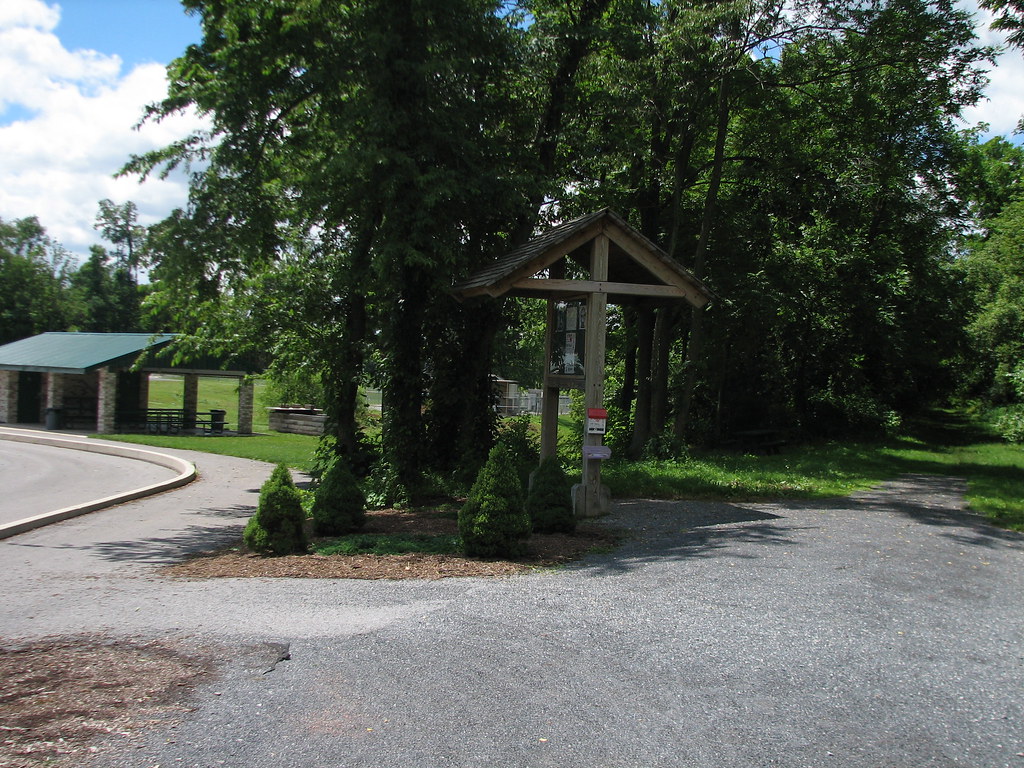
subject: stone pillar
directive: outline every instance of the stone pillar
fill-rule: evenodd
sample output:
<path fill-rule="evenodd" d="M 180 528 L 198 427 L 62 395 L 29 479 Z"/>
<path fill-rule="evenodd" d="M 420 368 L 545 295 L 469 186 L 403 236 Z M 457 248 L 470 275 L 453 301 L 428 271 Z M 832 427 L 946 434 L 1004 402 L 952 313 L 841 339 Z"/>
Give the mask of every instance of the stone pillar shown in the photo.
<path fill-rule="evenodd" d="M 254 397 L 254 384 L 252 378 L 244 378 L 239 380 L 238 397 L 238 413 L 237 434 L 252 434 L 252 428 Z"/>
<path fill-rule="evenodd" d="M 184 416 L 182 425 L 184 429 L 194 429 L 196 425 L 196 417 L 198 398 L 198 393 L 199 375 L 191 373 L 186 373 L 183 377 L 183 406 Z"/>
<path fill-rule="evenodd" d="M 59 373 L 46 373 L 45 377 L 44 400 L 44 414 L 49 414 L 49 409 L 63 409 L 66 381 L 66 375 Z M 52 427 L 59 429 L 64 428 L 66 416 L 60 416 L 51 423 L 50 416 L 44 415 L 44 421 L 48 429 Z"/>
<path fill-rule="evenodd" d="M 57 373 L 47 373 L 46 378 L 45 403 L 44 408 L 62 408 L 64 404 L 64 399 L 66 379 L 65 374 Z"/>
<path fill-rule="evenodd" d="M 0 370 L 0 423 L 14 423 L 17 417 L 18 387 L 18 371 Z"/>
<path fill-rule="evenodd" d="M 115 429 L 115 423 L 117 396 L 117 373 L 107 368 L 99 368 L 97 372 L 98 385 L 97 426 L 97 432 L 103 434 L 113 433 Z"/>
<path fill-rule="evenodd" d="M 144 372 L 140 374 L 139 391 L 139 398 L 137 404 L 138 410 L 148 410 L 150 377 L 151 374 Z"/>

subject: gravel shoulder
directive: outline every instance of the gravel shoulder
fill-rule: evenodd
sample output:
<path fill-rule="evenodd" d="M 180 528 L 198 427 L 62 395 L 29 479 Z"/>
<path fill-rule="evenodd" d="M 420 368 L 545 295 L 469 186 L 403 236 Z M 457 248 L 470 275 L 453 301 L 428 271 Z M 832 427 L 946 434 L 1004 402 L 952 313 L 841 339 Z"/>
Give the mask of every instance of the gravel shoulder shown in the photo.
<path fill-rule="evenodd" d="M 21 604 L 0 606 L 0 635 L 24 643 L 49 635 L 96 633 L 123 641 L 168 643 L 187 658 L 209 659 L 218 671 L 184 698 L 190 712 L 159 717 L 143 731 L 103 739 L 85 765 L 304 766 L 634 766 L 1024 766 L 1024 611 L 1018 593 L 1024 578 L 1024 536 L 992 528 L 964 509 L 962 482 L 925 476 L 905 477 L 867 493 L 827 502 L 747 504 L 622 501 L 601 525 L 628 528 L 632 536 L 611 553 L 591 555 L 577 564 L 508 577 L 404 581 L 274 578 L 171 579 L 159 574 L 164 565 L 238 534 L 268 467 L 240 468 L 234 497 L 209 504 L 194 496 L 205 472 L 199 457 L 200 481 L 180 490 L 0 542 L 0 561 Z"/>

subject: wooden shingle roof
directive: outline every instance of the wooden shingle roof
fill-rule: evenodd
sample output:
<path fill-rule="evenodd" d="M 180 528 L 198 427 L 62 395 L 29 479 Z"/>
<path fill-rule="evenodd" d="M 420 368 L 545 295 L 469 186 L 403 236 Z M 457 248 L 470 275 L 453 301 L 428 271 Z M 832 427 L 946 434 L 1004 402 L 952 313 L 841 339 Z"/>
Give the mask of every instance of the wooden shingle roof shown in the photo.
<path fill-rule="evenodd" d="M 641 296 L 669 299 L 683 299 L 698 307 L 706 305 L 712 296 L 711 291 L 687 270 L 613 211 L 607 208 L 556 226 L 497 260 L 454 286 L 453 291 L 460 298 L 479 296 L 546 296 L 551 294 L 534 276 L 564 257 L 573 255 L 586 246 L 601 233 L 609 237 L 609 279 L 598 284 L 585 281 L 570 281 L 590 289 L 609 294 L 609 299 L 617 303 L 627 302 Z"/>

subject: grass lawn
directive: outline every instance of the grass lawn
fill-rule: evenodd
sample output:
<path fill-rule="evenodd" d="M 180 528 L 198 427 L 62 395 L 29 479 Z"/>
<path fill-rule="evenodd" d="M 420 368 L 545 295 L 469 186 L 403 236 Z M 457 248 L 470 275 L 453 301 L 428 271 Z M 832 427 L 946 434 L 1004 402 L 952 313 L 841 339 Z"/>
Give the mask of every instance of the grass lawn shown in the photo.
<path fill-rule="evenodd" d="M 237 425 L 238 413 L 238 380 L 234 378 L 204 376 L 199 378 L 197 406 L 197 411 L 208 411 L 214 408 L 224 409 L 227 413 L 225 417 L 230 429 Z M 149 408 L 181 408 L 183 396 L 183 377 L 179 375 L 154 375 L 150 377 L 149 394 Z M 265 382 L 256 378 L 254 389 L 253 430 L 258 431 L 267 431 L 268 415 L 263 396 Z"/>
<path fill-rule="evenodd" d="M 799 446 L 768 457 L 715 452 L 698 454 L 671 461 L 608 462 L 601 476 L 616 497 L 714 499 L 736 501 L 779 498 L 827 498 L 863 490 L 901 474 L 914 473 L 960 476 L 968 480 L 968 500 L 972 509 L 1000 525 L 1024 531 L 1024 447 L 998 442 L 976 425 L 950 412 L 915 424 L 904 437 L 882 443 L 833 443 Z"/>
<path fill-rule="evenodd" d="M 255 434 L 247 436 L 208 436 L 131 434 L 115 435 L 92 435 L 95 437 L 151 446 L 197 451 L 276 463 L 283 462 L 291 467 L 305 471 L 310 470 L 317 437 L 273 432 Z"/>
<path fill-rule="evenodd" d="M 930 420 L 918 421 L 899 439 L 875 443 L 834 443 L 794 446 L 775 456 L 756 456 L 722 452 L 698 453 L 673 461 L 606 462 L 602 476 L 616 498 L 629 498 L 750 500 L 776 498 L 821 498 L 844 495 L 868 488 L 906 472 L 963 476 L 969 483 L 968 500 L 972 509 L 1007 527 L 1024 531 L 1024 447 L 998 442 L 991 435 L 956 413 L 941 413 Z M 129 442 L 209 452 L 277 463 L 282 461 L 295 468 L 309 470 L 315 448 L 316 437 L 267 432 L 265 411 L 258 395 L 253 427 L 259 434 L 244 437 L 123 435 L 112 438 Z M 237 416 L 236 383 L 228 379 L 201 379 L 199 409 L 220 408 L 227 410 L 229 425 Z M 154 407 L 180 407 L 181 382 L 167 379 L 152 381 L 150 405 Z"/>

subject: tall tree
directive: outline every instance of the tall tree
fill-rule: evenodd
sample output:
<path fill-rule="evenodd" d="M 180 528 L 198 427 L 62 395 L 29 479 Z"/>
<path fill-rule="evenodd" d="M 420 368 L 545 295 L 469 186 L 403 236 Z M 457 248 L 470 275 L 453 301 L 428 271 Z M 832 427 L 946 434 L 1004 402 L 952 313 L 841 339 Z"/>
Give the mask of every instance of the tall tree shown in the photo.
<path fill-rule="evenodd" d="M 1003 403 L 1017 399 L 1018 382 L 1024 382 L 1024 200 L 1018 199 L 1005 206 L 997 216 L 985 222 L 987 237 L 968 252 L 960 264 L 966 278 L 974 305 L 967 331 L 971 340 L 965 384 L 965 394 L 982 398 L 989 403 Z"/>
<path fill-rule="evenodd" d="M 76 324 L 79 330 L 97 332 L 139 332 L 143 330 L 140 314 L 140 289 L 126 267 L 119 265 L 101 245 L 90 246 L 90 257 L 70 276 L 70 286 L 80 309 Z"/>
<path fill-rule="evenodd" d="M 455 276 L 467 272 L 501 241 L 502 222 L 514 221 L 525 200 L 517 179 L 520 119 L 510 107 L 515 62 L 511 52 L 522 33 L 489 1 L 367 0 L 349 5 L 192 1 L 185 4 L 202 18 L 204 40 L 171 65 L 171 95 L 149 113 L 154 119 L 190 104 L 212 117 L 214 130 L 134 161 L 129 169 L 144 172 L 205 158 L 210 164 L 194 177 L 189 210 L 166 225 L 155 273 L 162 285 L 156 303 L 173 297 L 179 319 L 199 337 L 215 343 L 225 324 L 207 318 L 235 311 L 256 281 L 294 263 L 323 269 L 317 286 L 304 291 L 311 300 L 329 302 L 304 316 L 310 323 L 323 313 L 336 342 L 318 349 L 318 366 L 338 384 L 330 408 L 342 446 L 355 444 L 354 401 L 369 345 L 379 346 L 385 397 L 385 453 L 403 484 L 414 485 L 423 459 L 425 377 L 448 350 L 449 317 L 459 311 L 446 292 Z M 251 346 L 265 345 L 265 338 L 250 332 L 241 337 Z M 184 304 L 189 293 L 197 293 L 203 301 Z"/>
<path fill-rule="evenodd" d="M 0 220 L 0 345 L 46 331 L 65 330 L 75 315 L 75 307 L 67 289 L 73 265 L 70 256 L 64 248 L 50 238 L 35 216 L 9 221 Z"/>
<path fill-rule="evenodd" d="M 117 267 L 126 271 L 137 282 L 139 268 L 145 265 L 145 245 L 146 229 L 138 223 L 138 214 L 136 205 L 130 200 L 118 205 L 109 199 L 104 199 L 99 202 L 99 208 L 94 227 L 100 231 L 104 238 L 114 246 L 113 255 Z"/>

